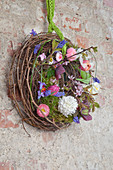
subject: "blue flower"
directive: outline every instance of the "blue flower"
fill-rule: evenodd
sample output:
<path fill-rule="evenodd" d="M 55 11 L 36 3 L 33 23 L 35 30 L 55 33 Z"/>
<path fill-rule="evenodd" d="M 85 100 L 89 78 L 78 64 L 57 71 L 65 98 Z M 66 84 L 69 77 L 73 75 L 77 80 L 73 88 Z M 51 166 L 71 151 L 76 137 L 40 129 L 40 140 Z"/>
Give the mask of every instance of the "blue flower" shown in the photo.
<path fill-rule="evenodd" d="M 77 116 L 73 118 L 73 121 L 76 123 L 80 123 L 78 116 Z"/>
<path fill-rule="evenodd" d="M 61 48 L 68 42 L 64 40 L 62 41 L 58 44 L 57 48 Z"/>
<path fill-rule="evenodd" d="M 49 96 L 50 94 L 51 96 L 51 90 L 46 90 L 44 94 L 45 97 Z"/>
<path fill-rule="evenodd" d="M 100 83 L 100 80 L 99 79 L 95 77 L 94 79 L 93 77 L 93 81 L 99 83 Z"/>
<path fill-rule="evenodd" d="M 38 99 L 41 99 L 39 98 L 44 97 L 44 92 L 38 91 Z"/>
<path fill-rule="evenodd" d="M 34 54 L 36 54 L 40 47 L 40 44 L 39 44 L 35 46 L 34 50 Z"/>
<path fill-rule="evenodd" d="M 59 92 L 55 95 L 53 96 L 57 97 L 60 97 L 65 95 L 65 92 Z"/>
<path fill-rule="evenodd" d="M 36 30 L 35 32 L 33 28 L 30 34 L 34 36 L 37 35 Z"/>

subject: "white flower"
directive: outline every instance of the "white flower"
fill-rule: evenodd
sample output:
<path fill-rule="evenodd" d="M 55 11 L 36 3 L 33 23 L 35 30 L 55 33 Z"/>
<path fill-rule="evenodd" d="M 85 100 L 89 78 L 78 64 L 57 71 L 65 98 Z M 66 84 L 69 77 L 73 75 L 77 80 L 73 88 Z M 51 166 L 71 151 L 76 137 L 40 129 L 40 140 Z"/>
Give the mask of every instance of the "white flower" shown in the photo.
<path fill-rule="evenodd" d="M 62 53 L 61 52 L 57 52 L 56 57 L 56 59 L 58 62 L 62 60 L 63 58 L 62 57 Z"/>
<path fill-rule="evenodd" d="M 70 61 L 66 61 L 62 64 L 64 65 L 68 65 L 69 62 L 70 64 Z"/>
<path fill-rule="evenodd" d="M 77 51 L 77 53 L 82 52 L 84 50 L 80 48 L 78 48 Z M 79 58 L 82 58 L 82 53 L 81 53 L 77 55 Z"/>
<path fill-rule="evenodd" d="M 95 83 L 92 83 L 92 87 L 88 89 L 89 93 L 92 94 L 97 94 L 100 89 L 101 85 L 97 82 L 93 82 Z"/>
<path fill-rule="evenodd" d="M 52 57 L 49 59 L 49 63 L 50 65 L 53 64 L 54 61 Z"/>
<path fill-rule="evenodd" d="M 58 109 L 64 116 L 68 117 L 68 115 L 71 115 L 75 113 L 78 106 L 77 100 L 73 97 L 71 96 L 63 96 L 60 100 L 59 98 Z"/>
<path fill-rule="evenodd" d="M 69 74 L 68 78 L 72 81 L 76 78 L 72 75 L 70 76 Z"/>
<path fill-rule="evenodd" d="M 78 54 L 78 55 L 81 66 L 85 69 L 87 67 L 87 63 L 84 63 L 83 57 L 82 54 L 84 53 L 82 53 Z M 84 52 L 87 56 L 86 55 L 86 60 L 89 60 L 87 59 L 91 60 L 92 57 L 89 55 L 88 56 L 88 52 Z M 90 69 L 93 69 L 94 65 L 93 61 L 90 61 L 90 65 Z M 77 50 L 77 53 L 82 52 L 84 50 L 80 48 Z"/>

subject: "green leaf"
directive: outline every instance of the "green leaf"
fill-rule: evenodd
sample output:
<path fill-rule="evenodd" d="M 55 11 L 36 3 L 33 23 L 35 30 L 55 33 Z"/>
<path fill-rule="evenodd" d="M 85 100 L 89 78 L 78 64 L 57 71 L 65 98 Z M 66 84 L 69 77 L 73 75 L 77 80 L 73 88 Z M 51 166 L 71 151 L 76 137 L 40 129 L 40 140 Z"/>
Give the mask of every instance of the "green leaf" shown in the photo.
<path fill-rule="evenodd" d="M 47 77 L 48 79 L 52 77 L 53 76 L 55 76 L 55 70 L 54 69 L 50 67 L 47 72 Z"/>
<path fill-rule="evenodd" d="M 95 107 L 100 108 L 100 105 L 96 102 L 94 102 Z"/>
<path fill-rule="evenodd" d="M 89 111 L 88 109 L 84 109 L 86 110 L 82 110 L 82 114 L 84 115 L 88 115 Z"/>
<path fill-rule="evenodd" d="M 76 80 L 80 81 L 86 84 L 89 84 L 90 80 L 90 78 L 86 79 L 79 79 L 77 78 Z"/>
<path fill-rule="evenodd" d="M 87 79 L 91 77 L 92 76 L 88 73 L 82 70 L 80 72 L 82 79 Z"/>
<path fill-rule="evenodd" d="M 93 105 L 92 103 L 89 108 L 90 109 L 92 109 Z"/>
<path fill-rule="evenodd" d="M 56 51 L 61 51 L 63 49 L 59 48 L 55 48 L 52 52 L 53 53 Z"/>
<path fill-rule="evenodd" d="M 96 52 L 98 51 L 96 46 L 95 48 L 94 46 L 93 51 Z"/>
<path fill-rule="evenodd" d="M 52 51 L 56 49 L 58 45 L 58 42 L 56 42 L 55 38 L 52 42 Z"/>
<path fill-rule="evenodd" d="M 70 116 L 69 114 L 68 119 L 69 123 L 73 122 L 73 116 Z"/>
<path fill-rule="evenodd" d="M 55 91 L 51 93 L 51 95 L 57 92 Z"/>

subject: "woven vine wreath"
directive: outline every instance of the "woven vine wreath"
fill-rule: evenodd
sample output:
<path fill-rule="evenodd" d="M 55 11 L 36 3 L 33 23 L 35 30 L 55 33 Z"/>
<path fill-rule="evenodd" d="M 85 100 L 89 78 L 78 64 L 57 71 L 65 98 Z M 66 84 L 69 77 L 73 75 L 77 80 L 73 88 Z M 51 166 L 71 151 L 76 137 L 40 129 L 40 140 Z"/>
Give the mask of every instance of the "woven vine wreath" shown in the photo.
<path fill-rule="evenodd" d="M 93 95 L 98 94 L 98 90 L 100 89 L 100 82 L 96 76 L 96 70 L 95 72 L 97 66 L 96 61 L 94 54 L 96 51 L 96 47 L 90 47 L 87 49 L 83 49 L 73 45 L 69 39 L 64 38 L 61 32 L 52 21 L 54 14 L 54 7 L 55 1 L 47 0 L 48 21 L 49 21 L 48 33 L 41 33 L 37 34 L 33 29 L 31 35 L 25 40 L 20 48 L 14 53 L 11 67 L 10 71 L 9 82 L 10 97 L 11 96 L 20 115 L 23 121 L 37 128 L 49 131 L 53 131 L 67 127 L 73 122 L 79 123 L 81 117 L 85 120 L 91 120 L 92 118 L 90 112 L 95 110 L 95 107 L 99 107 L 99 105 L 94 99 Z M 56 33 L 51 33 L 54 29 Z"/>

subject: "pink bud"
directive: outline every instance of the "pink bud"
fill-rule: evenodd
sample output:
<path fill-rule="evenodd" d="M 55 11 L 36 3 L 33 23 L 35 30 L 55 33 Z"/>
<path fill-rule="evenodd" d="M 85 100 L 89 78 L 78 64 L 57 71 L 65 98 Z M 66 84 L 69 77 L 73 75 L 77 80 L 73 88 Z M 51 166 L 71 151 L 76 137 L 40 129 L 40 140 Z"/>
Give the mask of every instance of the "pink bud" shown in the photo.
<path fill-rule="evenodd" d="M 91 68 L 91 64 L 90 64 L 89 60 L 83 60 L 83 63 L 81 63 L 81 70 L 86 71 L 87 71 Z"/>
<path fill-rule="evenodd" d="M 58 93 L 59 90 L 59 86 L 56 85 L 53 85 L 49 87 L 48 90 L 51 90 L 51 93 L 53 93 L 52 95 L 54 96 L 55 95 Z M 54 93 L 53 92 L 54 92 Z"/>
<path fill-rule="evenodd" d="M 76 50 L 74 48 L 71 47 L 71 48 L 69 48 L 67 49 L 67 54 L 66 55 L 68 59 L 68 60 L 72 61 L 76 59 L 77 56 L 73 54 L 76 54 Z M 73 57 L 72 55 L 74 55 Z M 71 56 L 72 56 L 72 57 Z"/>
<path fill-rule="evenodd" d="M 62 60 L 62 53 L 61 52 L 57 52 L 56 57 L 56 59 L 58 62 Z"/>
<path fill-rule="evenodd" d="M 39 106 L 40 109 L 41 109 L 41 111 L 37 108 L 37 113 L 40 117 L 44 117 L 44 115 L 47 117 L 49 115 L 50 109 L 49 108 L 48 105 L 45 104 L 41 104 Z M 43 114 L 41 113 L 42 110 Z M 43 115 L 43 114 L 45 114 Z"/>

